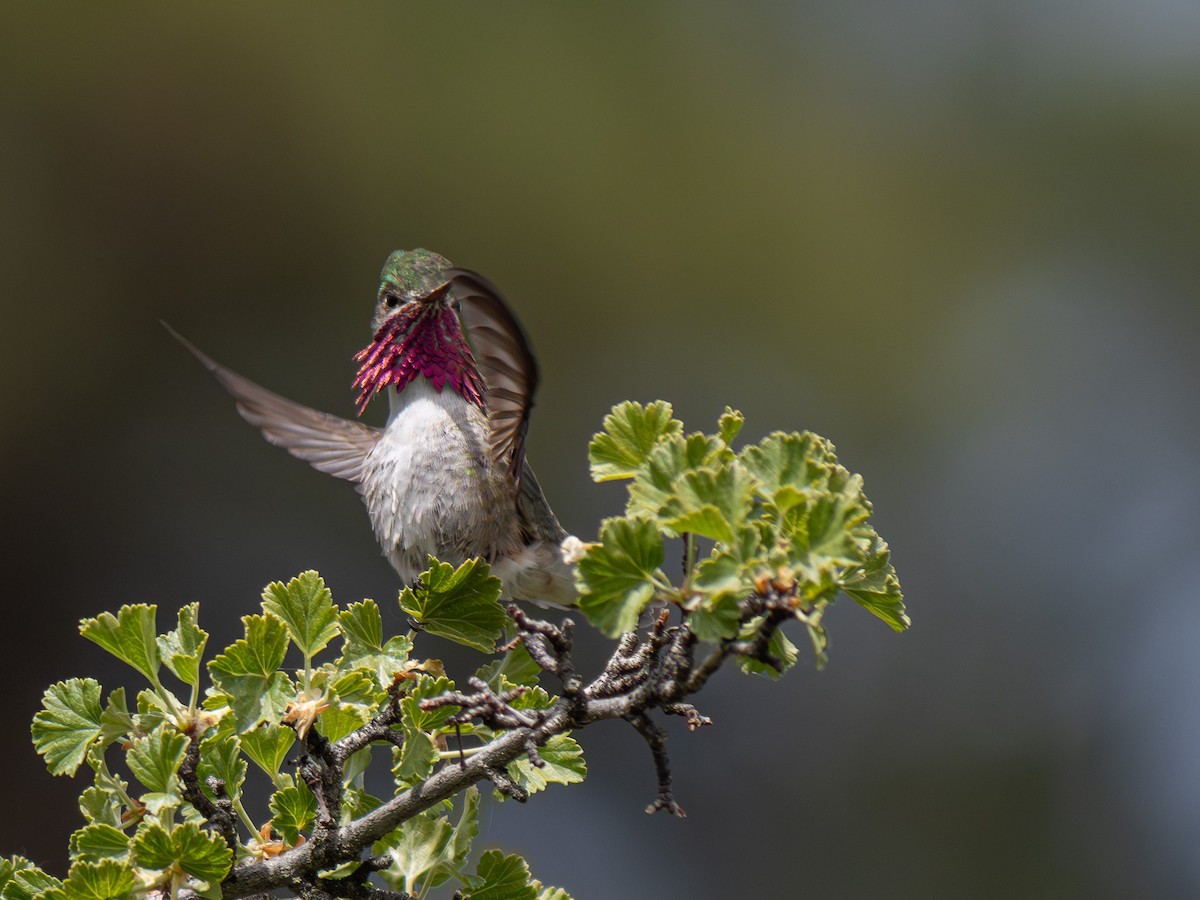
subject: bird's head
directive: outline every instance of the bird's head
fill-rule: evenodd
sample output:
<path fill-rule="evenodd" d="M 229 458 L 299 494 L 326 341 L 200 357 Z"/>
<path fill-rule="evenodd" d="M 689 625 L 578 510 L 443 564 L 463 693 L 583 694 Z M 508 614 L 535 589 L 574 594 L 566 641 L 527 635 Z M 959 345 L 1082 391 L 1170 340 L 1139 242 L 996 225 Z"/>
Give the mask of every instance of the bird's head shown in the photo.
<path fill-rule="evenodd" d="M 465 399 L 484 409 L 484 382 L 460 323 L 454 293 L 450 262 L 440 255 L 424 249 L 393 252 L 384 264 L 372 323 L 374 339 L 354 357 L 361 365 L 353 385 L 361 391 L 357 400 L 360 416 L 374 395 L 390 386 L 400 391 L 419 376 L 427 377 L 438 392 L 448 384 Z"/>

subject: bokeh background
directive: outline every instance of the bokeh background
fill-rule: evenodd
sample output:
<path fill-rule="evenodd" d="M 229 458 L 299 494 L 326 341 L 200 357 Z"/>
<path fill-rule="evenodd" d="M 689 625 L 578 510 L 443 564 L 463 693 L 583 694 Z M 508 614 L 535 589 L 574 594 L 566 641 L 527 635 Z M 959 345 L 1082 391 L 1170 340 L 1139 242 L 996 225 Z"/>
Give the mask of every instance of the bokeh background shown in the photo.
<path fill-rule="evenodd" d="M 81 784 L 48 776 L 28 743 L 28 722 L 50 681 L 100 672 L 108 689 L 129 679 L 75 633 L 78 618 L 133 601 L 158 602 L 162 614 L 197 599 L 220 648 L 267 582 L 316 566 L 342 602 L 396 593 L 354 491 L 269 447 L 234 415 L 230 401 L 157 323 L 161 316 L 231 367 L 314 407 L 350 414 L 352 355 L 365 341 L 378 268 L 390 249 L 425 245 L 490 276 L 514 303 L 537 348 L 545 377 L 530 439 L 531 460 L 567 528 L 586 537 L 621 504 L 621 489 L 589 483 L 584 447 L 613 402 L 669 398 L 690 428 L 709 427 L 727 403 L 745 411 L 751 440 L 773 429 L 813 428 L 835 440 L 847 465 L 864 474 L 908 598 L 915 627 L 900 637 L 846 600 L 831 614 L 831 665 L 818 674 L 808 659 L 779 685 L 726 673 L 699 698 L 717 726 L 695 735 L 671 725 L 682 822 L 641 813 L 655 786 L 646 747 L 619 723 L 586 731 L 589 781 L 486 812 L 484 840 L 526 853 L 537 875 L 581 897 L 1179 897 L 1200 895 L 1200 721 L 1196 699 L 1200 668 L 1197 290 L 1200 262 L 1200 5 L 1170 0 L 1041 3 L 1029 0 L 729 4 L 695 1 L 663 4 L 327 5 L 7 4 L 0 16 L 0 540 L 3 558 L 0 853 L 22 852 L 61 871 Z"/>

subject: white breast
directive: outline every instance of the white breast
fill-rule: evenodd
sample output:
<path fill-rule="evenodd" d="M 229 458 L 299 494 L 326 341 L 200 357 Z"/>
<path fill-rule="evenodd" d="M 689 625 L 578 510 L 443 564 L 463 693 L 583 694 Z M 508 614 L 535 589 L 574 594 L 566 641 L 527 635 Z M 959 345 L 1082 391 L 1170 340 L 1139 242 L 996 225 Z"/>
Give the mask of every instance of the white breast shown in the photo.
<path fill-rule="evenodd" d="M 390 391 L 391 413 L 385 431 L 364 462 L 363 494 L 374 530 L 385 555 L 406 582 L 426 568 L 429 553 L 447 562 L 457 563 L 477 555 L 492 560 L 501 552 L 511 551 L 516 530 L 515 507 L 506 490 L 504 477 L 492 463 L 488 451 L 486 415 L 448 387 L 437 392 L 426 378 L 419 377 L 398 394 Z"/>

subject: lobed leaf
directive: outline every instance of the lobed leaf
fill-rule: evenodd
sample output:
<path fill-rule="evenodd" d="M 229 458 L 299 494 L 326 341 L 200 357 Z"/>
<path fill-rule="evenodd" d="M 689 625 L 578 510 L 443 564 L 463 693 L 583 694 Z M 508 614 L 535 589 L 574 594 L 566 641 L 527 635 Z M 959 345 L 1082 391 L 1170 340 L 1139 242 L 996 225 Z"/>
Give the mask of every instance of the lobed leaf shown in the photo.
<path fill-rule="evenodd" d="M 798 658 L 798 650 L 781 629 L 776 629 L 768 644 L 768 653 L 777 659 L 782 665 L 784 673 L 794 665 Z M 743 673 L 759 675 L 775 680 L 779 679 L 783 673 L 773 667 L 757 659 L 746 656 L 738 656 L 738 663 Z M 742 632 L 740 636 L 743 640 L 752 637 L 762 620 L 757 620 L 750 623 Z"/>
<path fill-rule="evenodd" d="M 736 539 L 751 511 L 755 480 L 745 468 L 735 462 L 718 468 L 703 468 L 686 472 L 676 485 L 676 493 L 669 499 L 660 514 L 666 525 L 676 533 L 688 532 L 721 542 L 730 543 Z"/>
<path fill-rule="evenodd" d="M 288 845 L 295 846 L 299 843 L 301 834 L 310 828 L 315 820 L 317 811 L 317 805 L 315 797 L 307 787 L 289 786 L 276 791 L 272 796 L 269 804 L 272 814 L 271 825 L 283 838 Z"/>
<path fill-rule="evenodd" d="M 669 516 L 664 512 L 678 492 L 681 479 L 689 473 L 718 461 L 722 450 L 721 444 L 714 438 L 698 433 L 685 436 L 673 435 L 666 437 L 655 446 L 629 488 L 628 516 L 642 515 L 659 520 L 662 525 Z"/>
<path fill-rule="evenodd" d="M 130 853 L 130 837 L 118 828 L 108 824 L 92 823 L 73 833 L 68 844 L 71 861 L 83 860 L 95 863 L 106 858 L 124 859 Z"/>
<path fill-rule="evenodd" d="M 724 413 L 719 417 L 717 438 L 729 448 L 742 429 L 745 421 L 744 414 L 726 405 Z"/>
<path fill-rule="evenodd" d="M 521 756 L 508 765 L 507 770 L 510 776 L 531 794 L 544 790 L 551 783 L 566 785 L 583 781 L 586 774 L 586 765 L 580 745 L 566 733 L 553 735 L 537 752 L 545 765 L 541 767 L 533 765 L 527 757 Z M 497 797 L 503 796 L 497 792 Z"/>
<path fill-rule="evenodd" d="M 480 559 L 468 560 L 457 568 L 430 557 L 430 569 L 420 575 L 415 588 L 407 587 L 402 590 L 399 600 L 402 609 L 420 623 L 424 630 L 486 653 L 491 652 L 509 620 L 499 602 L 501 584 L 499 579 L 491 575 L 488 565 Z"/>
<path fill-rule="evenodd" d="M 332 595 L 317 571 L 309 570 L 292 579 L 286 585 L 276 581 L 267 586 L 263 594 L 263 608 L 285 622 L 289 636 L 308 660 L 326 646 L 339 632 L 337 607 L 333 604 Z"/>
<path fill-rule="evenodd" d="M 126 762 L 131 772 L 150 792 L 167 793 L 174 791 L 175 777 L 185 755 L 189 739 L 171 726 L 164 723 L 148 734 L 134 740 L 126 756 Z"/>
<path fill-rule="evenodd" d="M 229 871 L 232 864 L 232 852 L 219 836 L 202 830 L 195 822 L 185 822 L 169 830 L 157 823 L 143 823 L 133 840 L 133 858 L 139 867 L 156 871 L 180 870 L 202 881 L 212 884 L 219 883 Z"/>
<path fill-rule="evenodd" d="M 296 739 L 295 731 L 290 727 L 282 726 L 273 722 L 264 723 L 240 736 L 241 750 L 273 780 L 277 779 L 283 765 Z"/>
<path fill-rule="evenodd" d="M 225 697 L 234 714 L 237 731 L 247 731 L 264 720 L 279 721 L 295 692 L 290 679 L 277 669 L 283 664 L 288 644 L 287 626 L 282 620 L 270 613 L 243 617 L 245 635 L 208 664 L 208 670 L 215 686 Z"/>
<path fill-rule="evenodd" d="M 74 774 L 84 759 L 90 746 L 101 733 L 102 715 L 100 704 L 101 685 L 92 678 L 80 679 L 76 678 L 54 684 L 43 693 L 43 709 L 35 715 L 31 728 L 32 738 L 36 750 L 45 760 L 52 775 Z"/>
<path fill-rule="evenodd" d="M 498 850 L 488 850 L 482 854 L 469 890 L 464 893 L 464 900 L 538 900 L 538 889 L 533 884 L 526 861 L 517 855 L 506 855 Z"/>
<path fill-rule="evenodd" d="M 0 859 L 0 896 L 5 900 L 29 900 L 44 892 L 60 891 L 63 882 L 34 865 L 30 860 L 20 856 L 14 856 L 8 859 Z"/>
<path fill-rule="evenodd" d="M 201 742 L 198 774 L 201 785 L 208 791 L 207 779 L 211 777 L 219 779 L 224 783 L 226 792 L 231 800 L 236 800 L 240 797 L 243 784 L 247 774 L 248 766 L 241 753 L 241 741 L 236 735 L 215 733 Z"/>
<path fill-rule="evenodd" d="M 437 817 L 429 810 L 405 821 L 398 832 L 394 832 L 385 839 L 387 855 L 391 858 L 392 864 L 383 874 L 389 882 L 399 889 L 413 894 L 418 884 L 439 865 L 453 836 L 453 832 L 446 817 Z"/>
<path fill-rule="evenodd" d="M 663 401 L 654 401 L 646 406 L 628 401 L 615 406 L 603 421 L 604 432 L 595 435 L 589 445 L 589 456 L 592 478 L 598 482 L 632 477 L 645 463 L 650 453 L 661 439 L 682 432 L 682 423 L 672 417 L 672 405 Z"/>
<path fill-rule="evenodd" d="M 125 690 L 123 687 L 113 690 L 109 695 L 107 704 L 101 716 L 101 730 L 100 734 L 101 742 L 106 744 L 124 737 L 132 733 L 134 729 L 134 722 L 127 705 Z"/>
<path fill-rule="evenodd" d="M 70 869 L 67 880 L 61 886 L 62 896 L 69 900 L 110 900 L 110 898 L 123 898 L 132 893 L 135 883 L 135 876 L 131 867 L 126 863 L 111 859 L 105 859 L 94 863 L 83 861 L 75 863 Z"/>
<path fill-rule="evenodd" d="M 156 629 L 156 607 L 152 605 L 137 604 L 121 606 L 116 616 L 106 612 L 95 618 L 83 619 L 80 625 L 81 634 L 142 673 L 151 683 L 156 683 L 160 661 Z"/>
<path fill-rule="evenodd" d="M 367 599 L 361 602 L 352 604 L 338 616 L 344 642 L 342 655 L 338 662 L 339 669 L 361 668 L 369 671 L 379 686 L 386 689 L 392 682 L 397 672 L 403 671 L 412 647 L 411 641 L 405 636 L 396 636 L 383 643 L 382 620 L 379 608 L 374 600 Z"/>
<path fill-rule="evenodd" d="M 180 608 L 177 619 L 178 623 L 176 629 L 157 638 L 157 646 L 160 657 L 174 675 L 186 684 L 194 687 L 199 684 L 199 662 L 207 642 L 208 634 L 197 626 L 199 603 L 191 603 Z"/>
<path fill-rule="evenodd" d="M 529 654 L 523 643 L 519 643 L 500 658 L 479 668 L 475 676 L 486 682 L 494 690 L 498 689 L 502 679 L 507 679 L 511 684 L 532 686 L 537 684 L 542 670 Z"/>
<path fill-rule="evenodd" d="M 576 578 L 580 594 L 580 608 L 592 623 L 611 638 L 635 628 L 639 616 L 654 597 L 658 584 L 667 582 L 660 568 L 664 559 L 662 536 L 650 520 L 643 518 L 610 518 L 602 523 L 599 543 L 590 545 L 577 567 Z"/>
<path fill-rule="evenodd" d="M 890 551 L 887 544 L 875 533 L 868 549 L 866 562 L 861 568 L 848 574 L 840 583 L 841 588 L 858 603 L 885 622 L 897 632 L 907 629 L 911 624 L 903 602 L 903 596 L 895 570 L 890 561 Z"/>

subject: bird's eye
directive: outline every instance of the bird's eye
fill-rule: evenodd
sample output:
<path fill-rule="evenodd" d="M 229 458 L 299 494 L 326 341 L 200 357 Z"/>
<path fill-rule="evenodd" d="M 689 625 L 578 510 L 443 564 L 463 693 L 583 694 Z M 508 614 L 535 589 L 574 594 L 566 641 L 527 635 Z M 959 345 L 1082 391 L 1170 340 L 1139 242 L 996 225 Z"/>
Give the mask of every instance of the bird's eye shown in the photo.
<path fill-rule="evenodd" d="M 385 295 L 385 301 L 387 308 L 394 309 L 400 305 L 402 301 L 400 297 L 390 293 Z"/>

